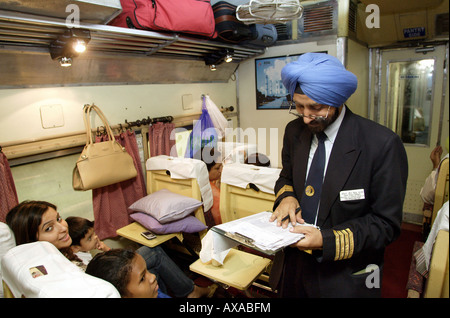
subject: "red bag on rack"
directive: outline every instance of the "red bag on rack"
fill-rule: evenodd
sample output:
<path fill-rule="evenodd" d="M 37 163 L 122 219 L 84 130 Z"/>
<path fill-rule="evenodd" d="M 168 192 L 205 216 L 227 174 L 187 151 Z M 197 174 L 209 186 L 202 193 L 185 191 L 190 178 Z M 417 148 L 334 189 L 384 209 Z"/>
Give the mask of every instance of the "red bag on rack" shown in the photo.
<path fill-rule="evenodd" d="M 216 37 L 214 16 L 210 0 L 121 0 L 122 12 L 108 24 L 115 26 L 139 29 L 159 31 L 168 31 L 180 33 L 185 33 L 204 36 L 212 38 Z"/>

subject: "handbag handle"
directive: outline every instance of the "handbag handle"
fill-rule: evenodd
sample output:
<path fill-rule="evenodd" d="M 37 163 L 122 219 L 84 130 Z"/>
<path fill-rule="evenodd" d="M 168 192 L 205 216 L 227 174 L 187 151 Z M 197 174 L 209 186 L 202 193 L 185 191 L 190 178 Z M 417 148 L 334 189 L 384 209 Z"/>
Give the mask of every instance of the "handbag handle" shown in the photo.
<path fill-rule="evenodd" d="M 103 123 L 106 131 L 109 138 L 109 141 L 114 142 L 115 140 L 112 130 L 109 125 L 107 120 L 105 116 L 98 106 L 94 105 L 95 104 L 90 105 L 86 104 L 83 109 L 84 115 L 83 119 L 85 124 L 87 137 L 86 141 L 86 145 L 95 143 L 93 141 L 91 127 L 90 123 L 90 119 L 89 117 L 92 110 L 94 110 L 97 114 Z"/>

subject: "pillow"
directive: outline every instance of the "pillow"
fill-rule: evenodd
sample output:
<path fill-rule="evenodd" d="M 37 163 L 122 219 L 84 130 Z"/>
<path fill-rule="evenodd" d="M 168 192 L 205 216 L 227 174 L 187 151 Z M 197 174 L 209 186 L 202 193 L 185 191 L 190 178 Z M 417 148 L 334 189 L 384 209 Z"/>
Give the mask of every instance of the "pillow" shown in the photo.
<path fill-rule="evenodd" d="M 196 233 L 207 229 L 206 225 L 205 225 L 199 220 L 193 216 L 188 216 L 182 219 L 167 223 L 163 224 L 159 223 L 156 219 L 149 215 L 141 212 L 137 212 L 130 215 L 131 218 L 136 221 L 142 225 L 146 228 L 157 234 L 167 234 L 179 232 L 192 233 Z"/>
<path fill-rule="evenodd" d="M 202 202 L 192 198 L 174 193 L 166 189 L 162 189 L 140 199 L 132 204 L 129 209 L 133 211 L 146 213 L 152 216 L 162 224 L 181 219 L 193 212 L 202 205 Z"/>
<path fill-rule="evenodd" d="M 11 248 L 15 247 L 15 239 L 14 235 L 7 224 L 2 222 L 0 222 L 0 281 L 1 283 L 2 279 L 1 261 L 3 257 Z M 4 287 L 0 286 L 0 298 L 4 298 L 3 288 Z"/>

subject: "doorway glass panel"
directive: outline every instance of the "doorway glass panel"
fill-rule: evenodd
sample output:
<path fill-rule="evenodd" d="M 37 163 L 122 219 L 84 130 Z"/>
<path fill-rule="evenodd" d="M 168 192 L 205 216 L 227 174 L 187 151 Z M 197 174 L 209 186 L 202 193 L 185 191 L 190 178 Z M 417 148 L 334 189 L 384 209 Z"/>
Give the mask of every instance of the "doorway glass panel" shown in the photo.
<path fill-rule="evenodd" d="M 429 145 L 432 113 L 434 73 L 435 59 L 423 59 L 412 61 L 397 61 L 388 63 L 388 84 L 386 121 L 389 127 L 399 135 L 404 143 L 422 145 Z"/>

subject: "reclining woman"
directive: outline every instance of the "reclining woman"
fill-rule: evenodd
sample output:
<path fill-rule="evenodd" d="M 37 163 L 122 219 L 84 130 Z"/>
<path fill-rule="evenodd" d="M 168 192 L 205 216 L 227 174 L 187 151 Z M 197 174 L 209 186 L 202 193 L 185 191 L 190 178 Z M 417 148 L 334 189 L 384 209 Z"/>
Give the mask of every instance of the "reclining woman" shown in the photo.
<path fill-rule="evenodd" d="M 16 240 L 16 245 L 18 245 L 40 241 L 47 241 L 51 243 L 65 255 L 68 255 L 65 250 L 70 248 L 72 240 L 69 234 L 67 222 L 59 216 L 56 206 L 48 202 L 42 201 L 24 201 L 9 211 L 6 217 L 6 222 L 13 232 Z M 150 248 L 143 246 L 135 251 L 142 256 L 145 261 L 149 271 L 155 273 L 158 278 L 162 280 L 160 285 L 168 288 L 175 297 L 179 297 L 198 298 L 207 296 L 210 292 L 210 288 L 206 287 L 199 287 L 189 278 L 183 272 L 168 256 L 161 247 Z"/>

